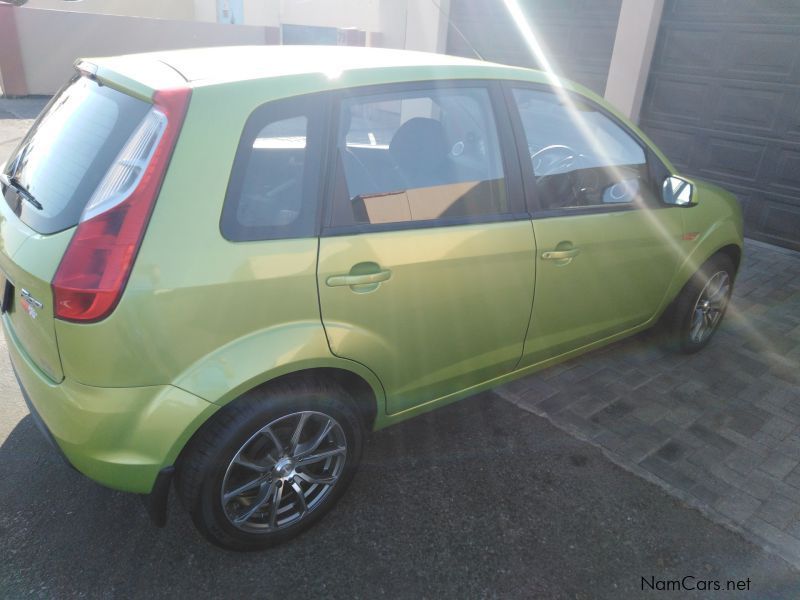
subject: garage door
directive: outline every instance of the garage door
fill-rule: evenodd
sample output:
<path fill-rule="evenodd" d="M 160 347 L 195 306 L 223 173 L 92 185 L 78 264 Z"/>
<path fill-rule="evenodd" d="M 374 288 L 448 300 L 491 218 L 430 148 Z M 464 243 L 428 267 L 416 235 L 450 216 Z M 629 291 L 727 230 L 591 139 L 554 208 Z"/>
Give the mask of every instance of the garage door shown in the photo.
<path fill-rule="evenodd" d="M 682 171 L 721 184 L 738 195 L 745 211 L 747 236 L 800 250 L 800 1 L 790 0 L 666 0 L 640 123 Z"/>
<path fill-rule="evenodd" d="M 527 15 L 542 46 L 549 51 L 551 64 L 563 75 L 581 83 L 603 95 L 618 22 L 621 0 L 520 0 L 520 4 Z M 450 15 L 453 26 L 449 29 L 447 39 L 447 53 L 456 55 L 476 57 L 464 38 L 487 60 L 512 65 L 539 68 L 510 17 L 503 0 L 451 0 Z"/>

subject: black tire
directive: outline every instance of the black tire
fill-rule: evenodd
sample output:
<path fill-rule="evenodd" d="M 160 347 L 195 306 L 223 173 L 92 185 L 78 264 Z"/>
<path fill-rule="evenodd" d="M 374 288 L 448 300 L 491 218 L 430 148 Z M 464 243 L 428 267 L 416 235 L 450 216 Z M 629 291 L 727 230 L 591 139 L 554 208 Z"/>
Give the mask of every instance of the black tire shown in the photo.
<path fill-rule="evenodd" d="M 727 309 L 735 278 L 736 270 L 730 258 L 723 254 L 717 254 L 710 258 L 697 272 L 684 287 L 674 302 L 671 311 L 667 314 L 666 325 L 667 340 L 672 347 L 684 353 L 692 354 L 699 351 L 709 343 L 720 324 Z M 696 317 L 702 321 L 702 295 L 709 291 L 713 291 L 720 278 L 727 280 L 727 291 L 721 294 L 721 302 L 718 309 L 708 309 L 707 313 L 712 315 L 713 323 L 699 335 L 695 333 Z"/>
<path fill-rule="evenodd" d="M 198 530 L 211 542 L 224 548 L 239 551 L 259 550 L 290 540 L 312 526 L 332 508 L 347 488 L 360 462 L 364 428 L 354 409 L 355 404 L 344 390 L 334 383 L 303 380 L 270 385 L 251 391 L 224 407 L 203 425 L 184 450 L 177 464 L 176 487 L 180 498 Z M 316 463 L 301 466 L 302 457 L 295 459 L 290 448 L 294 439 L 288 433 L 296 428 L 306 414 L 300 437 L 295 445 L 297 456 L 324 435 L 330 419 L 334 421 L 327 436 L 305 457 Z M 222 493 L 237 489 L 250 476 L 258 486 L 226 502 Z M 236 518 L 240 519 L 265 498 L 267 502 L 247 520 L 234 524 Z M 305 477 L 334 480 L 335 474 L 335 482 L 325 485 L 299 479 Z M 295 522 L 285 515 L 290 509 L 301 514 Z M 272 508 L 277 494 L 279 511 L 272 517 Z M 278 439 L 262 431 L 269 424 Z M 319 460 L 324 451 L 336 455 Z M 277 450 L 277 442 L 285 442 L 283 450 Z M 302 499 L 295 488 L 298 484 L 303 492 Z M 339 451 L 344 440 L 346 452 Z M 266 471 L 250 470 L 255 466 Z M 283 453 L 285 457 L 275 461 Z"/>

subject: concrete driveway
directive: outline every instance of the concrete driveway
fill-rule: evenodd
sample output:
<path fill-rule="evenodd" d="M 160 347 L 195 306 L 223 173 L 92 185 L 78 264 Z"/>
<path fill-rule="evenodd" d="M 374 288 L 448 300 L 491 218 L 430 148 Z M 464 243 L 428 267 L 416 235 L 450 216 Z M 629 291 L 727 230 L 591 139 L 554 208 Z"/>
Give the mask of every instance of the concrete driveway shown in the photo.
<path fill-rule="evenodd" d="M 11 373 L 3 342 L 0 348 L 0 598 L 49 597 L 279 596 L 388 597 L 618 598 L 653 595 L 646 585 L 674 587 L 677 580 L 701 590 L 705 581 L 747 586 L 737 597 L 797 598 L 800 576 L 778 553 L 794 563 L 796 508 L 800 435 L 797 404 L 798 257 L 753 244 L 737 291 L 736 312 L 707 351 L 691 359 L 665 354 L 645 335 L 371 436 L 362 468 L 342 502 L 318 527 L 288 545 L 260 554 L 238 555 L 211 547 L 200 538 L 173 499 L 167 529 L 152 529 L 137 498 L 101 488 L 64 467 L 32 424 Z M 44 102 L 0 100 L 0 162 L 10 152 Z M 677 597 L 725 597 L 714 591 L 694 591 Z M 735 527 L 756 544 L 729 530 Z"/>

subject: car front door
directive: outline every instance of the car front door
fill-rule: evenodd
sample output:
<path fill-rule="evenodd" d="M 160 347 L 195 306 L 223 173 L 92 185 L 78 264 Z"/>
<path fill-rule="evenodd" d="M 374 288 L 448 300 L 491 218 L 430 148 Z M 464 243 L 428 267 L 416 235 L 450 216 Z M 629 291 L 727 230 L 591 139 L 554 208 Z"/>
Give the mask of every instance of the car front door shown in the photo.
<path fill-rule="evenodd" d="M 666 171 L 641 141 L 593 103 L 569 92 L 535 88 L 513 87 L 509 96 L 519 137 L 527 187 L 533 199 L 532 214 L 537 247 L 537 270 L 534 306 L 522 364 L 533 364 L 637 327 L 652 319 L 659 309 L 679 263 L 682 220 L 680 209 L 662 204 L 657 194 Z"/>
<path fill-rule="evenodd" d="M 386 86 L 345 93 L 339 98 L 334 156 L 333 197 L 320 243 L 318 281 L 322 317 L 332 353 L 364 364 L 379 376 L 387 395 L 387 412 L 393 414 L 433 401 L 512 371 L 520 359 L 532 303 L 535 265 L 533 232 L 524 202 L 515 153 L 506 116 L 492 109 L 503 99 L 499 86 L 467 82 L 449 84 L 440 82 Z"/>

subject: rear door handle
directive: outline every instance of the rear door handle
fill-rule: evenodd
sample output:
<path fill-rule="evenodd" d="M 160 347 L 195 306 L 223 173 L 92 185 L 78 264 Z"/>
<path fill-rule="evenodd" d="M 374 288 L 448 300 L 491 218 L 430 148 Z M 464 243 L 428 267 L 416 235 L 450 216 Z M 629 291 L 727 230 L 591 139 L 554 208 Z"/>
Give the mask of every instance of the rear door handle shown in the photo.
<path fill-rule="evenodd" d="M 388 280 L 391 276 L 391 270 L 382 270 L 374 273 L 359 275 L 337 275 L 328 277 L 326 283 L 329 287 L 366 285 L 379 283 Z"/>
<path fill-rule="evenodd" d="M 555 251 L 547 251 L 542 253 L 542 259 L 547 260 L 561 260 L 574 258 L 576 256 L 580 253 L 580 249 L 576 248 L 572 248 L 574 249 Z"/>

